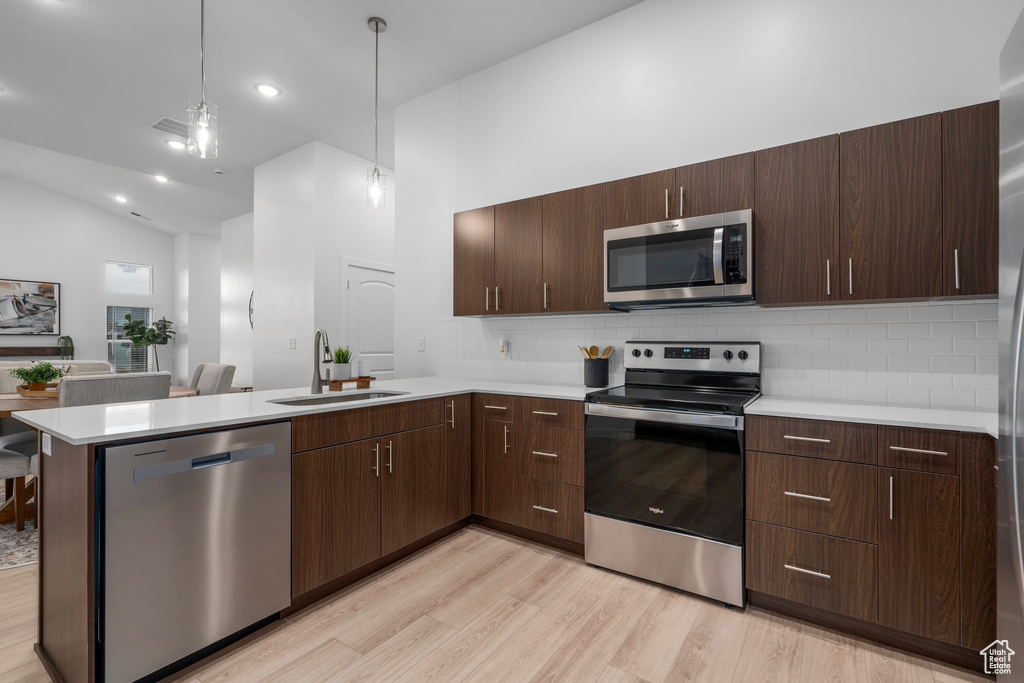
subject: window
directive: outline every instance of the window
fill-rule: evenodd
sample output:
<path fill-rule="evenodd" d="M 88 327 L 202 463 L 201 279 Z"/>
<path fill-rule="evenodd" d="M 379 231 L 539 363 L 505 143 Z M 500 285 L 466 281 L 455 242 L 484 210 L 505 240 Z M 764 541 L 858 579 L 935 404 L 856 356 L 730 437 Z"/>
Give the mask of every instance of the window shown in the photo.
<path fill-rule="evenodd" d="M 115 372 L 143 372 L 151 370 L 152 356 L 151 347 L 134 349 L 131 341 L 122 338 L 126 314 L 130 314 L 133 320 L 142 320 L 148 325 L 152 324 L 153 310 L 149 308 L 124 306 L 107 306 L 106 336 L 108 347 L 108 361 Z"/>
<path fill-rule="evenodd" d="M 110 293 L 125 294 L 148 295 L 152 294 L 152 267 L 150 266 L 107 261 L 106 266 L 106 292 Z"/>

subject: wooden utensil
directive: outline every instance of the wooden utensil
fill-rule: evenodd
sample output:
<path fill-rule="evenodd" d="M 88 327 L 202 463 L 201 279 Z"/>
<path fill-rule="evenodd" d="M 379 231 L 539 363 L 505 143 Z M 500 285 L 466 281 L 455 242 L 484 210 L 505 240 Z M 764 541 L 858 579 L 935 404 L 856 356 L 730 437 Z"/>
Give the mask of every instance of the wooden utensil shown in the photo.
<path fill-rule="evenodd" d="M 604 359 L 608 359 L 613 351 L 613 347 L 611 346 L 607 346 L 602 353 L 601 358 Z"/>
<path fill-rule="evenodd" d="M 579 349 L 581 353 L 585 359 L 590 359 L 590 355 L 588 350 L 583 348 L 584 347 L 579 347 Z"/>
<path fill-rule="evenodd" d="M 599 348 L 595 345 L 589 348 L 589 355 L 590 359 L 599 359 Z"/>

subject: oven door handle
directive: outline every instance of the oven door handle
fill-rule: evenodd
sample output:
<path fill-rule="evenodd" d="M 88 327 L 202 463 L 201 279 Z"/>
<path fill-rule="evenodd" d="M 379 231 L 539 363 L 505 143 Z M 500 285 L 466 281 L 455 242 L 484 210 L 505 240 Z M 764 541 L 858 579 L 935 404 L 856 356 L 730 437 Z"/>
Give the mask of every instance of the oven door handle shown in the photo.
<path fill-rule="evenodd" d="M 619 418 L 647 422 L 700 426 L 739 431 L 744 430 L 744 418 L 740 416 L 725 415 L 702 413 L 693 413 L 615 406 L 604 404 L 586 403 L 585 408 L 585 414 L 604 417 Z"/>

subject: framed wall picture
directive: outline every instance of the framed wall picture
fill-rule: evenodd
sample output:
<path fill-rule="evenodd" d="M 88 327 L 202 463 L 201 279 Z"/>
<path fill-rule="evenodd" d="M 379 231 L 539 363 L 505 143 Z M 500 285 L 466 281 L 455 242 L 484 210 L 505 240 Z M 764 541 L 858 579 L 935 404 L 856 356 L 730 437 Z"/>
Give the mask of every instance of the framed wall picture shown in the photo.
<path fill-rule="evenodd" d="M 56 283 L 0 279 L 0 335 L 60 335 L 60 284 Z"/>

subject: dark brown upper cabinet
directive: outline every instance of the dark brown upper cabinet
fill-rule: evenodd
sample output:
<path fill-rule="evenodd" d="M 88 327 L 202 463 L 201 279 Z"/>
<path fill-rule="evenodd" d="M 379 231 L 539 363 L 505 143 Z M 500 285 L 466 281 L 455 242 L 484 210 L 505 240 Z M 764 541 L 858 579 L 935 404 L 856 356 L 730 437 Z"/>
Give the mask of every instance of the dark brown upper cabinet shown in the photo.
<path fill-rule="evenodd" d="M 842 268 L 841 292 L 844 300 L 886 300 L 936 297 L 943 294 L 942 248 L 941 227 L 942 223 L 941 114 L 933 114 L 840 134 L 840 229 Z"/>
<path fill-rule="evenodd" d="M 809 304 L 837 301 L 841 298 L 839 287 L 839 135 L 833 135 L 756 152 L 754 213 L 755 267 L 755 295 L 760 305 Z"/>
<path fill-rule="evenodd" d="M 684 166 L 676 169 L 674 173 L 675 177 L 670 194 L 672 200 L 671 217 L 693 217 L 732 211 L 751 209 L 754 204 L 754 180 L 755 154 L 753 152 Z"/>
<path fill-rule="evenodd" d="M 942 113 L 942 203 L 944 293 L 948 296 L 971 296 L 994 295 L 998 294 L 998 219 L 999 113 L 998 102 L 990 102 Z"/>
<path fill-rule="evenodd" d="M 543 198 L 535 197 L 494 206 L 494 279 L 493 312 L 500 314 L 520 314 L 541 312 L 543 304 Z"/>
<path fill-rule="evenodd" d="M 675 217 L 672 213 L 672 188 L 674 184 L 674 171 L 667 170 L 606 183 L 600 186 L 607 195 L 609 227 L 624 227 L 668 220 Z"/>
<path fill-rule="evenodd" d="M 454 279 L 453 311 L 455 316 L 470 316 L 483 315 L 494 311 L 494 253 L 495 233 L 494 226 L 495 210 L 493 206 L 454 214 Z"/>
<path fill-rule="evenodd" d="M 544 196 L 543 261 L 543 312 L 608 311 L 604 301 L 604 254 L 603 231 L 610 227 L 606 185 L 595 185 Z"/>

